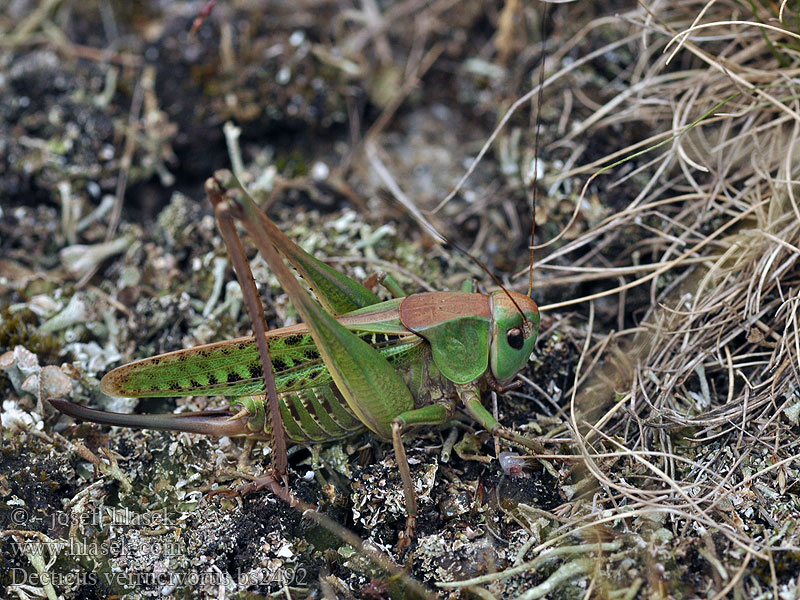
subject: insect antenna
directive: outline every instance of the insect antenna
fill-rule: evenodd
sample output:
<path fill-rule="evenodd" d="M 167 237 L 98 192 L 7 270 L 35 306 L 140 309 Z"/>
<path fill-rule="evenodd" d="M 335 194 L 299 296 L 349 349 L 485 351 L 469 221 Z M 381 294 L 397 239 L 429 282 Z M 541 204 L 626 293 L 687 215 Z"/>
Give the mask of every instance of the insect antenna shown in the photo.
<path fill-rule="evenodd" d="M 546 35 L 546 23 L 548 12 L 548 1 L 544 0 L 542 4 L 541 29 L 542 51 L 539 72 L 538 97 L 535 111 L 534 152 L 533 175 L 531 185 L 532 205 L 531 216 L 530 253 L 528 285 L 527 295 L 532 298 L 534 253 L 535 243 L 535 222 L 538 191 L 539 149 L 541 122 L 541 107 L 543 99 L 545 64 L 546 54 L 544 46 L 544 42 Z M 465 256 L 485 272 L 506 295 L 523 318 L 523 324 L 529 323 L 518 303 L 494 273 L 479 260 L 462 247 L 445 236 L 437 232 L 444 243 L 445 247 L 449 247 Z"/>
<path fill-rule="evenodd" d="M 531 216 L 531 229 L 529 249 L 530 253 L 528 287 L 527 295 L 532 298 L 534 257 L 535 243 L 536 211 L 538 192 L 539 155 L 541 120 L 541 107 L 543 100 L 544 79 L 546 55 L 544 44 L 546 37 L 546 22 L 548 14 L 548 2 L 544 0 L 541 21 L 541 30 L 542 50 L 539 71 L 538 97 L 536 105 L 534 123 L 534 152 L 533 175 L 531 186 L 532 203 Z M 442 236 L 448 245 L 468 258 L 486 273 L 501 289 L 511 301 L 526 323 L 525 315 L 516 301 L 506 288 L 499 280 L 483 263 L 457 244 Z"/>
<path fill-rule="evenodd" d="M 523 312 L 508 290 L 494 273 L 477 258 L 465 249 L 445 236 L 442 236 L 444 240 L 444 246 L 452 249 L 460 253 L 469 259 L 488 275 L 499 288 L 506 294 L 523 317 L 524 319 L 524 314 Z"/>
<path fill-rule="evenodd" d="M 530 253 L 528 285 L 528 290 L 527 295 L 532 298 L 535 240 L 536 212 L 538 189 L 539 157 L 539 149 L 541 122 L 541 108 L 543 100 L 544 79 L 546 55 L 546 51 L 544 44 L 546 33 L 546 24 L 548 3 L 544 2 L 541 21 L 541 30 L 542 50 L 540 66 L 538 99 L 536 107 L 534 141 L 534 163 L 533 168 L 532 191 L 531 229 L 530 244 Z"/>

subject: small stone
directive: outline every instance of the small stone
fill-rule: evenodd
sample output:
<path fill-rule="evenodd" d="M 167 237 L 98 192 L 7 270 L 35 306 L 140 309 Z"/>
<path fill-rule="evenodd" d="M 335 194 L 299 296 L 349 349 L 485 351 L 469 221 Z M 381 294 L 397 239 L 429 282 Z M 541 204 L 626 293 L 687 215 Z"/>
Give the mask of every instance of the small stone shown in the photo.
<path fill-rule="evenodd" d="M 69 396 L 72 390 L 72 380 L 58 367 L 50 365 L 43 367 L 39 376 L 40 385 L 39 386 L 40 399 L 42 401 L 53 398 L 61 398 Z"/>
<path fill-rule="evenodd" d="M 37 356 L 33 353 L 23 346 L 18 345 L 13 350 L 15 361 L 15 366 L 19 369 L 21 373 L 27 376 L 37 372 L 40 370 Z"/>
<path fill-rule="evenodd" d="M 35 396 L 38 396 L 39 384 L 39 378 L 38 374 L 33 374 L 26 378 L 23 382 L 21 386 L 21 390 Z"/>

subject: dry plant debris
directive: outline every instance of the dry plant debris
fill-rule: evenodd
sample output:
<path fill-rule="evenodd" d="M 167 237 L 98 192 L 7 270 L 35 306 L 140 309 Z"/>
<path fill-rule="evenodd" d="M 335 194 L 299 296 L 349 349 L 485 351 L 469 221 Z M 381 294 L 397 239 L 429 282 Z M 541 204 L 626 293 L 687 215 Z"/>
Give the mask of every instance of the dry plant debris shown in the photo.
<path fill-rule="evenodd" d="M 463 418 L 441 431 L 424 431 L 408 447 L 423 497 L 420 531 L 407 564 L 431 596 L 498 598 L 799 598 L 800 561 L 800 397 L 798 137 L 800 130 L 798 5 L 784 2 L 612 2 L 551 5 L 541 40 L 541 2 L 421 1 L 255 5 L 219 1 L 192 37 L 198 3 L 79 5 L 68 2 L 15 0 L 0 17 L 0 286 L 0 434 L 0 587 L 6 597 L 204 597 L 383 598 L 415 595 L 362 552 L 267 496 L 225 502 L 205 497 L 212 486 L 255 475 L 269 459 L 267 449 L 234 441 L 77 425 L 48 409 L 49 393 L 115 410 L 185 410 L 214 405 L 200 398 L 141 403 L 102 396 L 97 378 L 118 362 L 244 333 L 248 326 L 200 186 L 204 178 L 230 162 L 295 240 L 359 277 L 396 263 L 393 273 L 409 289 L 456 288 L 464 276 L 484 277 L 470 262 L 433 244 L 418 223 L 432 223 L 518 288 L 525 289 L 531 184 L 538 170 L 539 193 L 534 295 L 543 307 L 544 330 L 524 387 L 499 400 L 500 420 L 548 441 L 549 457 L 523 462 L 510 455 L 497 462 L 491 439 Z M 292 454 L 293 489 L 390 558 L 403 519 L 394 466 L 385 446 L 366 436 Z M 252 259 L 274 325 L 295 317 L 263 263 Z M 535 157 L 534 120 L 542 50 L 546 55 L 539 157 Z M 473 170 L 457 194 L 434 210 L 469 166 Z M 483 161 L 471 163 L 490 138 Z"/>

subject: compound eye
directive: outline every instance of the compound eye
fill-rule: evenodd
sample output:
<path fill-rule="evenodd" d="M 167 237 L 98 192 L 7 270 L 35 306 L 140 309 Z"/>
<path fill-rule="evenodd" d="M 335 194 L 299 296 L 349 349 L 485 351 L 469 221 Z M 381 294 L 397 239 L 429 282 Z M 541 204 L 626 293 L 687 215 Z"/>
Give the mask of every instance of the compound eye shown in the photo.
<path fill-rule="evenodd" d="M 524 344 L 524 336 L 522 330 L 516 327 L 508 330 L 507 333 L 507 341 L 510 347 L 515 350 L 519 350 L 523 348 Z"/>

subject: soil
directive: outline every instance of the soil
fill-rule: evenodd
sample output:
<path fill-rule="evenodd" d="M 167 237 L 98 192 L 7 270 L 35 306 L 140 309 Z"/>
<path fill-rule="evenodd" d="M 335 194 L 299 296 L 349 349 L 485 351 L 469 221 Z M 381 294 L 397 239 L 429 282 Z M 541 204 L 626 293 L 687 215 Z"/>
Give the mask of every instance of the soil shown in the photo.
<path fill-rule="evenodd" d="M 536 99 L 514 114 L 457 196 L 438 212 L 431 212 L 454 186 L 509 107 L 536 83 L 532 73 L 590 20 L 630 8 L 624 3 L 549 6 L 542 29 L 542 5 L 515 1 L 258 3 L 219 1 L 193 32 L 202 2 L 73 3 L 14 0 L 0 14 L 0 305 L 0 392 L 3 420 L 0 465 L 0 587 L 10 596 L 55 594 L 65 599 L 118 597 L 355 598 L 415 597 L 415 588 L 267 492 L 227 499 L 207 492 L 238 485 L 270 468 L 270 445 L 181 433 L 142 431 L 78 423 L 51 408 L 45 382 L 68 380 L 70 401 L 114 411 L 145 413 L 197 410 L 226 405 L 225 398 L 121 399 L 107 396 L 98 388 L 101 376 L 116 365 L 174 350 L 248 334 L 251 328 L 242 307 L 202 184 L 216 169 L 233 168 L 273 219 L 298 243 L 358 280 L 387 269 L 408 292 L 458 288 L 465 278 L 493 288 L 491 277 L 455 248 L 464 248 L 500 281 L 525 293 L 529 252 L 533 168 L 544 169 L 538 184 L 536 240 L 550 240 L 565 228 L 585 178 L 570 177 L 551 187 L 576 146 L 557 142 L 568 130 L 563 109 L 572 85 L 581 95 L 567 119 L 581 121 L 623 86 L 636 52 L 627 46 L 589 62 L 546 91 L 541 108 L 541 140 L 535 141 Z M 544 313 L 540 337 L 523 386 L 499 399 L 499 421 L 528 436 L 553 438 L 546 449 L 561 458 L 523 460 L 514 468 L 496 460 L 494 439 L 460 411 L 447 427 L 419 429 L 405 442 L 420 502 L 417 535 L 408 553 L 395 549 L 405 522 L 405 503 L 391 443 L 368 434 L 290 452 L 291 491 L 404 568 L 433 597 L 467 597 L 470 591 L 436 585 L 502 572 L 529 559 L 529 550 L 556 535 L 592 496 L 583 493 L 567 426 L 569 398 L 590 309 L 585 305 Z M 730 542 L 710 529 L 680 544 L 677 530 L 646 514 L 629 527 L 622 520 L 565 536 L 575 552 L 488 582 L 481 596 L 503 598 L 533 590 L 562 568 L 578 569 L 549 597 L 582 598 L 594 572 L 608 597 L 691 597 L 726 584 L 713 558 Z M 601 197 L 602 179 L 592 184 L 560 247 L 628 205 L 642 187 L 635 176 Z M 644 138 L 651 124 L 637 119 L 582 134 L 582 164 Z M 635 325 L 651 305 L 648 289 L 596 303 L 597 332 Z M 247 249 L 272 328 L 296 322 L 296 314 L 264 262 Z M 555 263 L 618 264 L 648 232 L 633 229 L 624 241 L 568 253 Z M 535 288 L 533 298 L 542 305 L 604 289 L 604 284 L 586 280 Z M 441 247 L 398 201 L 380 165 L 450 243 Z M 550 73 L 607 42 L 594 30 L 544 68 Z M 798 553 L 782 555 L 772 576 L 786 584 L 796 570 Z M 757 560 L 756 579 L 769 579 L 769 566 Z M 608 554 L 618 570 L 586 566 L 602 564 Z"/>

